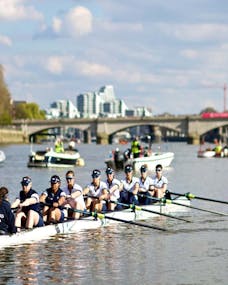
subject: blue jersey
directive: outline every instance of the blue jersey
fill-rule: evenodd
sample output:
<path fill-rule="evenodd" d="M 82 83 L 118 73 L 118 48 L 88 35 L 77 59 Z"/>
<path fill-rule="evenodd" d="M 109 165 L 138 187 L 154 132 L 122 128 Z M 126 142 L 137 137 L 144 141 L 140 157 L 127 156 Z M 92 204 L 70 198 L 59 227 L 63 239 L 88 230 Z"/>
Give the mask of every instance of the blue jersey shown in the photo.
<path fill-rule="evenodd" d="M 19 199 L 20 199 L 20 203 L 23 203 L 26 199 L 31 198 L 35 198 L 37 201 L 37 203 L 27 206 L 22 207 L 22 210 L 26 215 L 30 209 L 31 210 L 35 211 L 39 213 L 40 211 L 39 196 L 37 192 L 35 190 L 31 189 L 26 193 L 22 190 L 21 192 L 20 190 L 20 194 Z"/>
<path fill-rule="evenodd" d="M 11 209 L 10 204 L 8 201 L 4 200 L 3 199 L 0 205 L 0 231 L 3 233 L 16 233 L 15 222 L 14 214 L 13 214 Z"/>
<path fill-rule="evenodd" d="M 45 189 L 47 190 L 42 193 L 45 195 L 46 195 L 45 201 L 48 205 L 53 206 L 53 203 L 58 203 L 59 199 L 62 197 L 66 197 L 66 193 L 61 189 L 59 188 L 56 193 L 53 192 L 51 188 L 47 188 L 49 189 Z"/>

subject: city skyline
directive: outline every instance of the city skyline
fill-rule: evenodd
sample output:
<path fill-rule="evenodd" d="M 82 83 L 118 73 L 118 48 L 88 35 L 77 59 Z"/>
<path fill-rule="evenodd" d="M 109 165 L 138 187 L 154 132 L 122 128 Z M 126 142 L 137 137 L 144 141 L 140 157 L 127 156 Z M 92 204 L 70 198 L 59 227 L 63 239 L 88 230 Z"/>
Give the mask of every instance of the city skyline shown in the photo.
<path fill-rule="evenodd" d="M 153 114 L 169 113 L 174 114 L 195 114 L 208 107 L 213 107 L 218 111 L 224 111 L 224 87 L 228 82 L 228 21 L 227 16 L 228 6 L 224 0 L 218 2 L 210 0 L 193 0 L 189 1 L 171 0 L 164 3 L 154 0 L 131 1 L 131 6 L 128 1 L 112 0 L 91 1 L 73 0 L 65 1 L 57 0 L 53 1 L 23 0 L 1 0 L 0 5 L 0 63 L 4 69 L 5 80 L 13 100 L 23 100 L 36 103 L 43 109 L 47 109 L 51 102 L 58 100 L 71 100 L 74 104 L 78 95 L 83 93 L 92 92 L 105 85 L 113 85 L 116 97 L 126 103 L 129 108 L 144 106 L 151 109 Z"/>

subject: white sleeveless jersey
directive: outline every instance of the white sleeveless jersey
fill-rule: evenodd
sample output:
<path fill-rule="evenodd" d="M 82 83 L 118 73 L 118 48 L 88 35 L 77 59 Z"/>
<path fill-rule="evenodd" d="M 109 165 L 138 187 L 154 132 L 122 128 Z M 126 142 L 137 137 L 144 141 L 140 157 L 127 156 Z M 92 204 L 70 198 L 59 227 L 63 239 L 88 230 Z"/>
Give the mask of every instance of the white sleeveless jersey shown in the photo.
<path fill-rule="evenodd" d="M 144 191 L 146 191 L 144 192 L 148 191 L 150 186 L 153 185 L 153 181 L 151 177 L 147 176 L 144 182 L 142 180 L 140 176 L 139 181 L 139 186 L 141 189 L 139 190 Z"/>
<path fill-rule="evenodd" d="M 74 199 L 77 202 L 82 203 L 80 204 L 85 205 L 83 194 L 83 190 L 81 186 L 77 184 L 74 184 L 73 187 L 74 188 L 70 191 L 68 188 L 68 186 L 63 187 L 62 189 L 66 194 L 67 195 L 72 195 L 70 194 L 77 192 L 78 190 L 81 194 L 81 195 Z"/>
<path fill-rule="evenodd" d="M 166 177 L 162 176 L 160 177 L 162 178 L 159 178 L 155 176 L 152 178 L 153 183 L 152 181 L 152 185 L 156 187 L 157 188 L 162 188 L 164 184 L 168 184 L 168 179 Z"/>
<path fill-rule="evenodd" d="M 123 191 L 127 191 L 132 192 L 134 191 L 135 184 L 138 183 L 139 183 L 139 179 L 136 177 L 132 177 L 132 179 L 130 183 L 129 184 L 126 180 L 126 178 L 122 180 L 121 179 L 121 183 L 123 183 Z"/>
<path fill-rule="evenodd" d="M 114 178 L 111 182 L 110 184 L 107 179 L 106 182 L 106 187 L 108 190 L 112 188 L 112 187 L 116 185 L 118 186 L 118 190 L 117 188 L 111 195 L 111 199 L 114 198 L 118 199 L 120 196 L 119 189 L 119 187 L 121 183 L 118 179 Z"/>
<path fill-rule="evenodd" d="M 95 187 L 93 183 L 92 183 L 86 186 L 89 188 L 89 192 L 88 195 L 90 195 L 94 197 L 100 197 L 103 193 L 101 192 L 105 189 L 107 189 L 107 186 L 105 182 L 101 181 L 100 182 L 100 183 L 97 189 L 96 187 Z"/>

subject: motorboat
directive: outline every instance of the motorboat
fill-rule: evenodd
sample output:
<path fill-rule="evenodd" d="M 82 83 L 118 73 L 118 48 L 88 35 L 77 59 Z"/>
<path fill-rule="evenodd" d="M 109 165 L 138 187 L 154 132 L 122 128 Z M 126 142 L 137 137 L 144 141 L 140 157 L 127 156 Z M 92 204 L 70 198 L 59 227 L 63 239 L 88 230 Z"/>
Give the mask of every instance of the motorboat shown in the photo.
<path fill-rule="evenodd" d="M 6 158 L 5 154 L 1 149 L 0 152 L 0 163 L 3 163 L 4 162 Z"/>
<path fill-rule="evenodd" d="M 149 171 L 153 171 L 155 168 L 157 164 L 161 164 L 164 168 L 169 167 L 174 158 L 174 153 L 172 152 L 153 152 L 147 155 L 148 156 L 143 156 L 143 155 L 137 158 L 132 158 L 131 155 L 129 159 L 124 153 L 118 152 L 119 153 L 114 152 L 112 156 L 105 160 L 105 164 L 109 167 L 113 168 L 114 169 L 124 169 L 125 165 L 130 164 L 132 165 L 135 172 L 139 172 L 141 167 L 141 166 L 146 164 Z"/>
<path fill-rule="evenodd" d="M 65 149 L 64 152 L 56 152 L 51 148 L 44 151 L 31 151 L 31 153 L 29 156 L 29 160 L 27 164 L 28 167 L 66 167 L 73 166 L 71 167 L 78 166 L 85 166 L 84 159 L 80 157 L 80 152 L 76 149 Z"/>
<path fill-rule="evenodd" d="M 201 158 L 209 158 L 214 157 L 216 156 L 216 152 L 213 150 L 200 150 L 197 152 L 197 156 Z"/>

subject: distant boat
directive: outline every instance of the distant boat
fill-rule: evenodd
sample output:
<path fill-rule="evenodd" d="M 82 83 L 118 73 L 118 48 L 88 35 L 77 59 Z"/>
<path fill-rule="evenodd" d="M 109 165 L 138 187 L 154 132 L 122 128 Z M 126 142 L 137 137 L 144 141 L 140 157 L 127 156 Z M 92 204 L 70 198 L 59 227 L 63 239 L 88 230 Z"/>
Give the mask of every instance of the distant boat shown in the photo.
<path fill-rule="evenodd" d="M 29 156 L 29 160 L 27 164 L 28 167 L 67 167 L 72 166 L 70 167 L 79 166 L 84 166 L 84 159 L 80 157 L 80 153 L 75 148 L 74 150 L 68 149 L 61 153 L 56 152 L 52 149 L 45 151 L 36 151 L 35 153 L 33 150 Z"/>
<path fill-rule="evenodd" d="M 5 154 L 1 149 L 0 152 L 0 163 L 3 163 L 4 162 L 6 158 Z"/>
<path fill-rule="evenodd" d="M 125 159 L 124 153 L 123 155 L 121 152 L 119 156 L 118 156 L 114 154 L 113 157 L 111 157 L 105 160 L 105 164 L 109 167 L 111 167 L 115 169 L 124 169 L 125 165 L 130 164 L 133 166 L 134 171 L 138 172 L 139 171 L 140 171 L 141 166 L 146 164 L 148 168 L 148 170 L 153 171 L 155 168 L 157 164 L 160 164 L 164 167 L 162 168 L 169 167 L 174 158 L 174 153 L 172 152 L 153 152 L 153 153 L 147 156 L 143 156 L 136 158 L 131 158 Z"/>
<path fill-rule="evenodd" d="M 198 150 L 197 155 L 198 157 L 203 158 L 208 158 L 215 157 L 216 153 L 214 150 Z"/>

